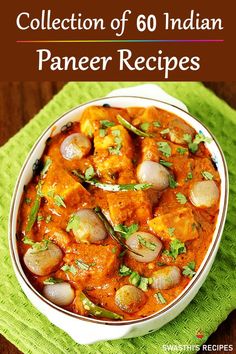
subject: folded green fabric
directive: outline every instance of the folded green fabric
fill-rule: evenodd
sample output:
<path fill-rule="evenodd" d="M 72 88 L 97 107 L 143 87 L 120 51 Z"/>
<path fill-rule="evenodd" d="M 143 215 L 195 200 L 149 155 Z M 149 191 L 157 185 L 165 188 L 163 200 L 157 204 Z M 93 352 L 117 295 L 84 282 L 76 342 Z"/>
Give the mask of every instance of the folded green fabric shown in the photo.
<path fill-rule="evenodd" d="M 112 90 L 118 88 L 136 85 L 141 83 L 111 83 L 69 83 L 27 125 L 6 144 L 0 150 L 1 175 L 0 180 L 0 233 L 1 237 L 0 248 L 1 275 L 0 280 L 0 332 L 25 353 L 45 354 L 78 353 L 114 353 L 119 354 L 146 353 L 150 354 L 175 353 L 174 349 L 168 351 L 167 345 L 179 346 L 179 353 L 195 353 L 198 349 L 193 347 L 186 350 L 180 346 L 187 345 L 201 345 L 235 307 L 236 302 L 235 279 L 235 253 L 234 249 L 236 224 L 235 212 L 236 186 L 235 150 L 236 144 L 236 111 L 231 108 L 200 83 L 158 83 L 162 88 L 185 103 L 191 113 L 197 117 L 210 128 L 217 138 L 225 154 L 228 163 L 230 178 L 230 199 L 227 220 L 220 248 L 209 276 L 197 295 L 187 308 L 173 321 L 154 333 L 139 338 L 103 342 L 91 345 L 78 345 L 65 333 L 53 325 L 31 305 L 22 291 L 15 277 L 11 263 L 8 247 L 7 225 L 11 198 L 15 182 L 20 169 L 30 149 L 37 138 L 46 127 L 63 113 L 79 104 L 88 100 L 104 96 Z M 203 338 L 199 339 L 196 335 L 200 330 L 203 334 Z"/>

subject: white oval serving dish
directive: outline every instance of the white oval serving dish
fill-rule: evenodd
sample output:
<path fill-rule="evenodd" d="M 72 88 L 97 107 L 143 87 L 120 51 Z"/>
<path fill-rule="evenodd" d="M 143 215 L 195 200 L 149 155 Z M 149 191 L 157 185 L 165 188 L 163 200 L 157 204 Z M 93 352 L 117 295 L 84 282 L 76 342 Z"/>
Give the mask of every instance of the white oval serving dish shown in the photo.
<path fill-rule="evenodd" d="M 145 85 L 137 88 L 132 88 L 122 91 L 122 96 L 118 96 L 120 92 L 114 92 L 107 97 L 91 101 L 76 107 L 59 118 L 44 131 L 31 150 L 22 168 L 18 177 L 12 199 L 9 221 L 9 243 L 12 261 L 16 276 L 23 290 L 28 298 L 37 309 L 42 313 L 54 324 L 65 331 L 77 342 L 81 344 L 90 344 L 99 341 L 133 337 L 147 334 L 158 329 L 173 319 L 187 306 L 197 293 L 205 280 L 211 268 L 219 246 L 224 226 L 226 216 L 228 201 L 228 174 L 225 159 L 221 149 L 215 138 L 204 125 L 188 113 L 185 105 L 172 97 L 166 94 L 159 88 L 153 85 Z M 17 247 L 16 234 L 17 216 L 23 191 L 24 185 L 28 184 L 32 176 L 32 167 L 36 159 L 40 158 L 44 150 L 46 141 L 51 134 L 57 134 L 60 130 L 62 126 L 69 122 L 78 121 L 84 109 L 92 105 L 102 105 L 106 103 L 116 107 L 122 107 L 135 106 L 146 107 L 152 105 L 175 114 L 190 124 L 197 132 L 201 131 L 204 135 L 213 139 L 212 143 L 206 144 L 217 166 L 221 179 L 221 192 L 219 208 L 219 214 L 215 230 L 211 244 L 203 261 L 195 276 L 179 296 L 171 303 L 160 311 L 148 317 L 141 319 L 129 321 L 122 321 L 116 322 L 99 320 L 85 317 L 69 312 L 57 306 L 46 299 L 34 289 L 24 273 L 19 258 Z M 142 96 L 158 97 L 166 102 L 157 99 L 132 96 L 132 94 L 138 94 Z M 167 102 L 173 103 L 179 107 L 173 105 Z"/>

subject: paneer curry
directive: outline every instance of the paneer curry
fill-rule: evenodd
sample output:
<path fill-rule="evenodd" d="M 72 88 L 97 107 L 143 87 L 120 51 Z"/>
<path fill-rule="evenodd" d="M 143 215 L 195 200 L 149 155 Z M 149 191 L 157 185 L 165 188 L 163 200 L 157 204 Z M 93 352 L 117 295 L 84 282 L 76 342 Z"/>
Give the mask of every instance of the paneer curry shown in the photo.
<path fill-rule="evenodd" d="M 220 189 L 220 176 L 205 144 L 211 140 L 195 130 L 178 116 L 154 107 L 115 108 L 106 105 L 87 107 L 78 121 L 66 124 L 59 133 L 48 138 L 42 158 L 33 165 L 33 178 L 25 188 L 18 219 L 18 248 L 23 267 L 28 278 L 37 291 L 54 304 L 79 315 L 106 320 L 131 320 L 143 318 L 155 313 L 172 302 L 183 290 L 195 275 L 210 245 L 218 216 Z"/>

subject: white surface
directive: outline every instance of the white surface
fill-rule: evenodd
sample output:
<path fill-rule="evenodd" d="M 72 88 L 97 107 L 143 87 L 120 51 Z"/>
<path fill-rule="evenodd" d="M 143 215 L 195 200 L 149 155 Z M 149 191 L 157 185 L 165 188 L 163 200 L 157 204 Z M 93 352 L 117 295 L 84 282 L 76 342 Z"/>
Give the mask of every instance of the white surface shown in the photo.
<path fill-rule="evenodd" d="M 140 97 L 153 99 L 162 101 L 170 104 L 175 106 L 188 112 L 188 110 L 185 104 L 181 101 L 172 96 L 165 92 L 162 88 L 157 85 L 151 84 L 145 84 L 143 85 L 135 86 L 133 87 L 123 88 L 111 91 L 107 96 L 108 97 L 123 96 L 136 96 Z"/>

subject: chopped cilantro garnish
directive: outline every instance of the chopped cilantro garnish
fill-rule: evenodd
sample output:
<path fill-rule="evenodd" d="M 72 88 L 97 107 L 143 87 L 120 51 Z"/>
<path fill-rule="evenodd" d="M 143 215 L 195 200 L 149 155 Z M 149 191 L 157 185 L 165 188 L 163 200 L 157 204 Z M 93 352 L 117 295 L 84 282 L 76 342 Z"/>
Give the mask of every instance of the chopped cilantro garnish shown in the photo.
<path fill-rule="evenodd" d="M 74 214 L 73 213 L 70 217 L 70 218 L 67 225 L 66 230 L 68 233 L 70 230 L 74 230 L 73 231 L 78 229 L 80 224 L 80 219 L 78 215 Z"/>
<path fill-rule="evenodd" d="M 191 278 L 196 274 L 195 269 L 195 262 L 194 261 L 190 262 L 187 264 L 188 265 L 183 267 L 183 271 L 182 274 L 190 278 Z"/>
<path fill-rule="evenodd" d="M 54 204 L 60 207 L 61 206 L 65 208 L 66 208 L 66 206 L 64 202 L 64 198 L 59 195 L 54 195 Z"/>
<path fill-rule="evenodd" d="M 106 135 L 106 129 L 101 128 L 100 130 L 99 128 L 99 136 L 101 137 L 105 137 Z"/>
<path fill-rule="evenodd" d="M 141 235 L 138 235 L 138 240 L 140 244 L 152 251 L 156 251 L 155 250 L 157 246 L 155 243 L 145 240 Z"/>
<path fill-rule="evenodd" d="M 170 243 L 170 249 L 168 250 L 164 250 L 163 252 L 164 254 L 173 258 L 176 259 L 177 256 L 182 253 L 186 253 L 186 248 L 184 243 L 177 239 L 173 239 Z"/>
<path fill-rule="evenodd" d="M 132 272 L 132 270 L 128 267 L 126 265 L 122 265 L 119 270 L 119 275 L 123 276 L 127 276 L 131 274 Z"/>
<path fill-rule="evenodd" d="M 169 133 L 170 132 L 169 128 L 165 129 L 160 132 L 160 134 L 165 135 Z"/>
<path fill-rule="evenodd" d="M 100 120 L 100 124 L 102 128 L 108 128 L 113 126 L 116 124 L 114 122 L 107 120 Z"/>
<path fill-rule="evenodd" d="M 171 237 L 175 236 L 174 235 L 175 228 L 173 227 L 171 227 L 167 229 L 168 231 L 169 236 Z"/>
<path fill-rule="evenodd" d="M 176 198 L 179 203 L 181 204 L 185 204 L 187 201 L 187 199 L 185 195 L 179 192 L 179 193 L 176 194 Z"/>
<path fill-rule="evenodd" d="M 48 245 L 50 242 L 51 241 L 47 239 L 43 239 L 43 240 L 39 242 L 35 242 L 26 236 L 23 239 L 23 243 L 29 245 L 31 245 L 34 252 L 32 253 L 36 253 L 47 250 L 48 249 Z"/>
<path fill-rule="evenodd" d="M 93 166 L 91 166 L 87 168 L 84 175 L 85 179 L 85 180 L 89 180 L 93 178 L 95 176 L 95 172 Z"/>
<path fill-rule="evenodd" d="M 202 171 L 201 173 L 205 180 L 212 180 L 214 176 L 209 172 L 207 171 Z"/>
<path fill-rule="evenodd" d="M 44 284 L 48 284 L 52 285 L 50 284 L 55 284 L 63 282 L 63 281 L 62 279 L 52 278 L 54 277 L 50 277 L 43 281 Z"/>
<path fill-rule="evenodd" d="M 185 180 L 188 181 L 186 180 L 190 180 L 194 177 L 193 176 L 192 172 L 188 172 L 187 176 Z"/>
<path fill-rule="evenodd" d="M 30 198 L 25 198 L 25 200 L 24 200 L 27 205 L 31 203 L 32 201 L 32 199 Z"/>
<path fill-rule="evenodd" d="M 192 138 L 190 134 L 185 134 L 184 133 L 183 138 L 188 144 L 189 150 L 193 153 L 195 153 L 198 149 L 199 144 L 202 142 L 208 142 L 208 143 L 212 141 L 212 139 L 204 136 L 202 133 L 197 133 L 199 134 L 196 134 L 194 139 L 192 142 Z"/>
<path fill-rule="evenodd" d="M 149 122 L 145 122 L 140 125 L 140 129 L 145 132 L 147 132 L 150 126 L 150 123 Z"/>
<path fill-rule="evenodd" d="M 37 217 L 37 221 L 41 221 L 44 220 L 44 216 L 42 215 L 38 215 Z"/>
<path fill-rule="evenodd" d="M 88 264 L 79 259 L 76 259 L 75 262 L 78 267 L 83 270 L 87 270 L 86 271 L 90 269 L 90 267 L 94 266 L 95 265 L 97 264 L 93 262 L 93 263 Z"/>
<path fill-rule="evenodd" d="M 47 195 L 52 198 L 53 198 L 54 204 L 60 207 L 61 206 L 65 208 L 66 208 L 66 206 L 64 202 L 64 198 L 61 196 L 57 194 L 55 196 L 55 189 L 56 188 L 52 187 L 48 190 Z"/>
<path fill-rule="evenodd" d="M 188 142 L 186 143 L 191 143 L 192 141 L 192 136 L 189 134 L 184 134 L 183 137 L 184 141 Z"/>
<path fill-rule="evenodd" d="M 213 140 L 211 138 L 207 137 L 204 136 L 203 133 L 200 133 L 196 134 L 194 139 L 193 142 L 193 143 L 198 144 L 202 142 L 206 142 L 209 143 Z"/>
<path fill-rule="evenodd" d="M 164 160 L 160 159 L 159 163 L 164 166 L 167 167 L 171 167 L 172 165 L 172 163 Z"/>
<path fill-rule="evenodd" d="M 171 156 L 171 149 L 170 145 L 166 142 L 158 142 L 157 145 L 158 145 L 158 149 L 164 156 L 169 157 Z"/>
<path fill-rule="evenodd" d="M 130 283 L 135 286 L 139 288 L 144 291 L 147 291 L 148 289 L 148 285 L 152 283 L 152 278 L 148 278 L 140 276 L 141 275 L 134 271 L 133 271 L 128 267 L 126 265 L 122 265 L 119 270 L 119 275 L 124 276 L 129 276 L 130 274 L 129 281 Z"/>
<path fill-rule="evenodd" d="M 137 225 L 139 224 L 131 224 L 130 226 L 122 225 L 124 224 L 119 224 L 114 227 L 114 230 L 118 232 L 124 237 L 127 239 L 130 235 L 137 231 L 139 226 Z"/>
<path fill-rule="evenodd" d="M 52 198 L 54 197 L 55 189 L 54 187 L 50 187 L 47 193 L 47 197 L 48 196 Z"/>
<path fill-rule="evenodd" d="M 117 247 L 115 245 L 111 250 L 112 253 L 115 254 L 116 254 L 117 250 Z"/>
<path fill-rule="evenodd" d="M 24 244 L 30 245 L 34 245 L 36 243 L 34 241 L 29 238 L 30 237 L 25 236 L 22 241 L 23 241 Z"/>
<path fill-rule="evenodd" d="M 48 215 L 45 220 L 46 223 L 48 224 L 52 219 L 52 215 Z"/>
<path fill-rule="evenodd" d="M 141 278 L 141 277 L 137 272 L 133 271 L 130 276 L 129 279 L 129 281 L 132 285 L 137 286 L 140 284 Z"/>
<path fill-rule="evenodd" d="M 112 134 L 115 135 L 114 142 L 115 142 L 115 146 L 109 147 L 108 148 L 108 149 L 110 153 L 110 154 L 115 155 L 120 155 L 120 151 L 122 147 L 122 140 L 118 135 Z M 115 130 L 111 133 L 119 132 L 120 134 L 120 131 L 119 130 Z"/>
<path fill-rule="evenodd" d="M 177 152 L 182 155 L 184 155 L 188 150 L 185 148 L 177 148 Z"/>
<path fill-rule="evenodd" d="M 148 290 L 148 286 L 150 283 L 150 279 L 152 278 L 141 277 L 140 282 L 138 286 L 142 291 L 146 291 Z"/>
<path fill-rule="evenodd" d="M 155 294 L 154 295 L 154 296 L 159 303 L 164 304 L 166 303 L 166 301 L 162 294 L 159 292 Z"/>
<path fill-rule="evenodd" d="M 118 137 L 119 137 L 121 133 L 119 129 L 115 129 L 113 130 L 112 131 L 112 135 Z"/>
<path fill-rule="evenodd" d="M 62 266 L 61 269 L 62 270 L 65 272 L 70 272 L 74 275 L 78 274 L 77 273 L 77 271 L 75 267 L 73 266 L 75 265 L 71 265 L 71 266 L 67 264 L 66 264 Z"/>
<path fill-rule="evenodd" d="M 178 184 L 175 180 L 173 176 L 171 175 L 169 175 L 169 184 L 170 188 L 176 188 Z"/>

